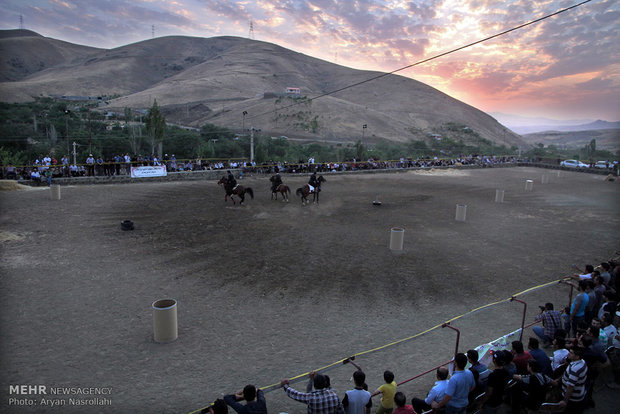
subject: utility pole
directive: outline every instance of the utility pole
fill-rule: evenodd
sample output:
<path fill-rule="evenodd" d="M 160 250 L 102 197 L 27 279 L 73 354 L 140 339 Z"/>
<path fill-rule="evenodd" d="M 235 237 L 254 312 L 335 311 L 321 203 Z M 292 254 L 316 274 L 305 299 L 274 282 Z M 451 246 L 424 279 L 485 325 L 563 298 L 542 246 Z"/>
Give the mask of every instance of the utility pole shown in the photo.
<path fill-rule="evenodd" d="M 250 163 L 253 163 L 254 159 L 254 129 L 253 125 L 250 129 Z"/>
<path fill-rule="evenodd" d="M 73 145 L 73 163 L 76 167 L 77 166 L 76 157 L 76 148 L 77 144 L 74 140 Z"/>
<path fill-rule="evenodd" d="M 68 123 L 68 118 L 69 118 L 71 111 L 67 109 L 64 111 L 65 115 L 65 127 L 66 138 L 67 148 L 67 152 L 68 154 L 70 150 L 69 143 Z"/>

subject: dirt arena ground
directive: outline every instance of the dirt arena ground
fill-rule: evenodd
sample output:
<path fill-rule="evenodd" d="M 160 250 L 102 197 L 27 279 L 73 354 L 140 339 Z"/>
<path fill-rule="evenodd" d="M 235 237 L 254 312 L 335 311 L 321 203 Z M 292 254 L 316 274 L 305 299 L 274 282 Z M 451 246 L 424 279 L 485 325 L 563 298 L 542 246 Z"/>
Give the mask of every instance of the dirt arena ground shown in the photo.
<path fill-rule="evenodd" d="M 302 206 L 293 193 L 290 203 L 270 200 L 268 177 L 246 177 L 242 183 L 255 189 L 255 198 L 241 206 L 223 202 L 223 190 L 213 181 L 197 181 L 61 187 L 61 200 L 51 200 L 48 188 L 0 192 L 0 266 L 3 309 L 0 315 L 2 376 L 0 390 L 0 412 L 25 413 L 189 413 L 249 383 L 265 386 L 417 334 L 482 305 L 510 298 L 514 294 L 572 273 L 571 264 L 598 263 L 620 249 L 620 182 L 603 182 L 603 176 L 519 167 L 469 170 L 327 175 L 319 205 Z M 454 352 L 456 332 L 440 327 L 423 336 L 358 357 L 356 361 L 366 372 L 370 389 L 380 386 L 384 369 L 392 369 L 398 382 L 448 360 Z M 452 322 L 461 332 L 460 347 L 462 351 L 497 338 L 520 327 L 523 306 L 516 302 L 506 302 Z M 106 401 L 87 406 L 70 405 L 68 395 L 9 395 L 10 385 L 111 389 Z M 151 302 L 163 298 L 178 300 L 179 337 L 170 344 L 154 343 Z M 528 304 L 528 323 L 545 301 L 567 305 L 568 288 L 557 285 L 523 295 Z M 305 407 L 276 390 L 266 394 L 270 413 L 305 413 Z M 353 367 L 347 364 L 328 371 L 335 389 L 341 393 L 351 388 Z M 435 379 L 430 374 L 400 387 L 409 397 L 425 394 Z M 388 249 L 391 227 L 405 228 L 403 251 L 399 255 Z M 308 179 L 302 176 L 283 176 L 293 191 Z M 467 204 L 466 222 L 455 222 L 456 204 Z M 135 223 L 135 231 L 121 231 L 119 223 L 127 218 Z M 494 203 L 496 189 L 505 189 L 504 203 Z M 64 407 L 42 406 L 41 397 L 47 397 Z M 33 406 L 15 405 L 14 398 L 33 400 Z M 534 180 L 533 192 L 525 192 L 525 180 Z M 542 174 L 547 174 L 550 182 L 541 185 Z M 72 395 L 88 401 L 94 395 Z M 372 206 L 377 196 L 382 206 Z M 303 389 L 306 381 L 293 385 Z"/>

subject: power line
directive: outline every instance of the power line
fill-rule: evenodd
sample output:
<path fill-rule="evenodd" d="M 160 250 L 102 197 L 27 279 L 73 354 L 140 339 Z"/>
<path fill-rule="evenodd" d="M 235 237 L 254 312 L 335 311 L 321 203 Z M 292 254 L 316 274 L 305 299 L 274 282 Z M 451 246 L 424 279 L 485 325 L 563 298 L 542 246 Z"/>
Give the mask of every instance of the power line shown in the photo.
<path fill-rule="evenodd" d="M 470 47 L 490 40 L 531 25 L 581 6 L 591 1 L 592 0 L 586 0 L 574 5 L 536 19 L 482 39 L 456 48 L 416 62 L 386 73 L 381 74 L 359 82 L 331 91 L 319 95 L 309 99 L 314 100 L 322 98 L 381 78 L 391 75 L 409 68 L 423 64 L 435 59 L 445 56 Z M 278 110 L 286 109 L 302 104 L 300 103 L 294 103 L 290 105 L 278 108 Z M 274 112 L 271 110 L 251 117 L 249 118 L 252 119 Z"/>

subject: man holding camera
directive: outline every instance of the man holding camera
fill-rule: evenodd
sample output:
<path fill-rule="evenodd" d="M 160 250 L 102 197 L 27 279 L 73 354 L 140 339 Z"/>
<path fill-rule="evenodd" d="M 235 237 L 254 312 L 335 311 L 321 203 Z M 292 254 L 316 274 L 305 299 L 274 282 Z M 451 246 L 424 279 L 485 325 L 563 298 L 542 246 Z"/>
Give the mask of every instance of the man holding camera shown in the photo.
<path fill-rule="evenodd" d="M 556 331 L 557 330 L 562 328 L 561 317 L 559 312 L 555 310 L 552 303 L 546 303 L 545 306 L 540 306 L 540 313 L 535 317 L 535 321 L 542 321 L 543 326 L 534 326 L 533 331 L 541 340 L 543 343 L 543 347 L 547 347 L 551 345 Z"/>

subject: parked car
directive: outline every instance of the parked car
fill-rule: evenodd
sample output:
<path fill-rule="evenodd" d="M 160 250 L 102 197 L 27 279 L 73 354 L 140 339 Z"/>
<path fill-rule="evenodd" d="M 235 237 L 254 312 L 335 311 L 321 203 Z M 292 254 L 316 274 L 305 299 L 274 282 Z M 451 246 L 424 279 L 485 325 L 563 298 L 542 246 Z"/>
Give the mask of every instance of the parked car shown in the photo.
<path fill-rule="evenodd" d="M 608 161 L 597 161 L 594 166 L 594 168 L 604 169 L 608 169 L 610 164 Z"/>
<path fill-rule="evenodd" d="M 561 166 L 569 168 L 587 168 L 590 166 L 578 160 L 569 159 L 561 162 Z"/>

